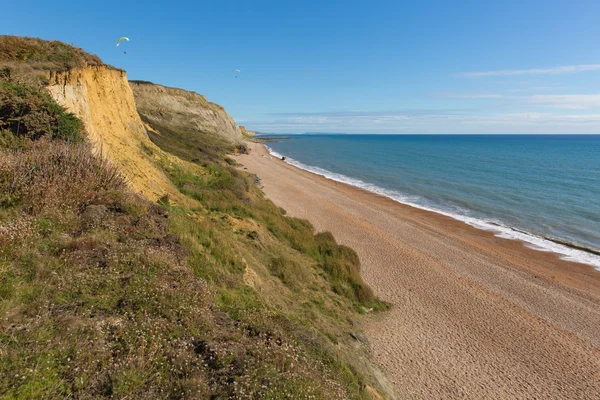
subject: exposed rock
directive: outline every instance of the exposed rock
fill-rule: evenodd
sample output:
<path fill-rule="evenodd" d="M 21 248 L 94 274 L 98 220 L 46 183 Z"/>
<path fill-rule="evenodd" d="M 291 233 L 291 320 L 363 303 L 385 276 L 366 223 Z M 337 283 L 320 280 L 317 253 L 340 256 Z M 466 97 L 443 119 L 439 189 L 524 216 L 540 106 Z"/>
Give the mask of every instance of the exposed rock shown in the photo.
<path fill-rule="evenodd" d="M 183 122 L 194 130 L 208 134 L 217 135 L 236 145 L 243 144 L 242 132 L 231 116 L 220 105 L 210 102 L 203 95 L 181 89 L 167 87 L 149 82 L 131 81 L 131 85 L 139 113 L 147 120 L 174 129 L 180 126 Z"/>
<path fill-rule="evenodd" d="M 256 132 L 254 131 L 247 130 L 245 127 L 240 125 L 239 127 L 243 135 L 251 136 L 251 137 L 256 135 Z"/>
<path fill-rule="evenodd" d="M 89 66 L 81 69 L 73 69 L 62 72 L 52 71 L 47 73 L 48 81 L 47 89 L 55 101 L 82 120 L 89 139 L 95 148 L 115 164 L 126 176 L 129 183 L 134 190 L 142 193 L 151 200 L 155 200 L 163 194 L 177 191 L 163 172 L 156 168 L 149 157 L 143 153 L 143 148 L 151 149 L 161 155 L 160 149 L 153 144 L 148 137 L 144 126 L 137 111 L 132 91 L 124 71 L 112 69 L 105 66 Z"/>

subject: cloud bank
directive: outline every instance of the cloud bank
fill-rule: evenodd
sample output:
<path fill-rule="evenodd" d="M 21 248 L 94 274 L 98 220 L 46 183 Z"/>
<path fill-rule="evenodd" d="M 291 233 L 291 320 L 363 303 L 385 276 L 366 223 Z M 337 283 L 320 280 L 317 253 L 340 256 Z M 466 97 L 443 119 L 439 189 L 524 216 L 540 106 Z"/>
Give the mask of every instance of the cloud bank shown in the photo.
<path fill-rule="evenodd" d="M 333 132 L 356 133 L 405 133 L 410 134 L 427 133 L 470 134 L 493 133 L 497 134 L 528 133 L 537 134 L 600 133 L 600 113 L 576 113 L 524 112 L 475 115 L 456 113 L 449 113 L 444 110 L 437 112 L 416 113 L 396 112 L 344 112 L 342 116 L 334 113 L 316 113 L 288 114 L 270 119 L 240 122 L 261 132 L 274 133 Z"/>
<path fill-rule="evenodd" d="M 600 64 L 583 64 L 581 65 L 559 66 L 546 68 L 524 69 L 503 70 L 476 72 L 470 72 L 459 74 L 459 76 L 470 78 L 513 76 L 540 75 L 549 75 L 570 74 L 593 71 L 600 71 Z"/>

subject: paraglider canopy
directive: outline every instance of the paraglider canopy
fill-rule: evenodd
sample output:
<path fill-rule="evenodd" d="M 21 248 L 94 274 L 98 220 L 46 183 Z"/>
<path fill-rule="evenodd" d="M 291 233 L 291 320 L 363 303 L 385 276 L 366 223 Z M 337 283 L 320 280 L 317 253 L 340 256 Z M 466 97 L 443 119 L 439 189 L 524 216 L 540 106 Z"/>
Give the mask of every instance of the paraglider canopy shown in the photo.
<path fill-rule="evenodd" d="M 241 72 L 239 69 L 233 69 L 232 72 L 236 74 L 236 78 L 237 78 L 237 74 Z"/>
<path fill-rule="evenodd" d="M 118 46 L 122 43 L 121 42 L 125 41 L 129 41 L 129 38 L 127 37 L 122 37 L 120 38 L 119 38 L 116 44 L 116 46 Z"/>

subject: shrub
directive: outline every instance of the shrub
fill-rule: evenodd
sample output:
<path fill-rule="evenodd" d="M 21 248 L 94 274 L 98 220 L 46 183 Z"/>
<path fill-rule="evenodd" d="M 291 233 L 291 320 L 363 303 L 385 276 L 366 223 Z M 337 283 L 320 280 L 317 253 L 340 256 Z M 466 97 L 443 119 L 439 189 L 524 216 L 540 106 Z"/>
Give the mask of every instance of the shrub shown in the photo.
<path fill-rule="evenodd" d="M 71 144 L 60 142 L 39 141 L 32 146 L 30 150 L 20 151 L 11 151 L 5 150 L 0 152 L 0 192 L 3 196 L 0 201 L 6 205 L 20 203 L 32 212 L 36 213 L 48 208 L 57 207 L 69 208 L 88 203 L 104 195 L 108 192 L 125 188 L 124 180 L 116 168 L 100 155 L 94 155 L 87 144 Z"/>
<path fill-rule="evenodd" d="M 37 140 L 43 137 L 54 139 L 63 139 L 77 142 L 82 140 L 83 125 L 79 119 L 72 114 L 65 111 L 62 107 L 55 103 L 49 95 L 39 89 L 9 81 L 0 81 L 0 128 L 9 131 L 18 138 L 24 138 L 30 140 Z"/>
<path fill-rule="evenodd" d="M 338 293 L 354 299 L 359 303 L 368 303 L 376 300 L 372 290 L 365 284 L 360 275 L 360 262 L 356 253 L 348 247 L 337 244 L 333 236 L 330 232 L 323 232 L 315 235 L 315 248 L 316 252 L 315 256 L 318 261 L 318 266 L 325 271 L 328 276 L 334 290 Z"/>

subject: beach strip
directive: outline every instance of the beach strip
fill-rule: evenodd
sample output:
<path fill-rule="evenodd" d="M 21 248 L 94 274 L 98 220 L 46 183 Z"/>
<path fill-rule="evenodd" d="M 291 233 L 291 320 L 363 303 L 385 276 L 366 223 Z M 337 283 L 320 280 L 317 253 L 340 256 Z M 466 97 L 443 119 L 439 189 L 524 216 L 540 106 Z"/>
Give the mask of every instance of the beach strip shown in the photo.
<path fill-rule="evenodd" d="M 600 273 L 589 266 L 562 260 L 554 253 L 535 251 L 517 241 L 504 239 L 446 216 L 408 206 L 387 198 L 304 171 L 270 155 L 262 144 L 250 143 L 250 155 L 240 155 L 237 159 L 243 168 L 259 177 L 266 195 L 276 204 L 286 209 L 289 215 L 308 219 L 318 231 L 331 231 L 339 242 L 353 248 L 360 257 L 363 277 L 379 297 L 393 304 L 390 311 L 367 317 L 365 328 L 374 358 L 386 371 L 400 398 L 597 398 L 600 391 Z"/>

